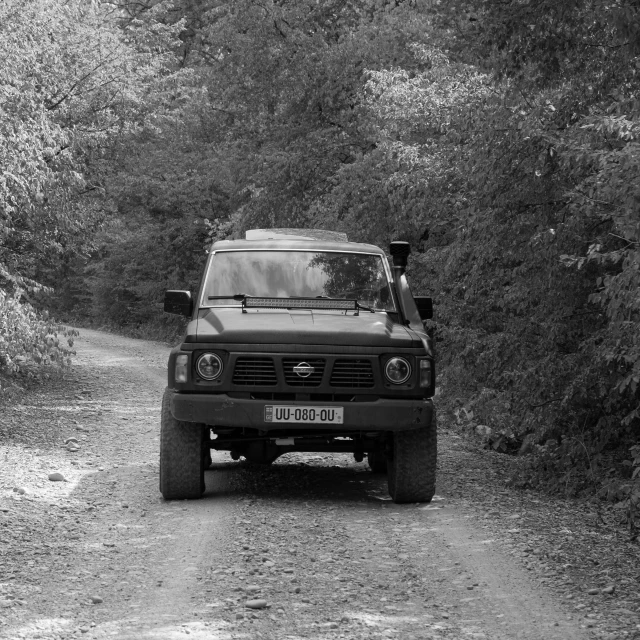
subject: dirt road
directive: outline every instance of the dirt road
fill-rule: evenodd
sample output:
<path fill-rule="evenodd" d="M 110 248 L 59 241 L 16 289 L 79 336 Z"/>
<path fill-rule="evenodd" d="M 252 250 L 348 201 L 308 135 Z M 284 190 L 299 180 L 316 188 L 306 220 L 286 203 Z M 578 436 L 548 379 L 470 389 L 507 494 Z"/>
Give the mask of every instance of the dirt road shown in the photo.
<path fill-rule="evenodd" d="M 66 380 L 5 411 L 0 424 L 0 638 L 287 638 L 516 639 L 535 640 L 630 637 L 637 619 L 606 616 L 615 604 L 634 616 L 631 589 L 602 593 L 613 576 L 596 583 L 598 594 L 589 596 L 567 560 L 579 528 L 589 533 L 577 510 L 563 503 L 540 506 L 535 494 L 524 496 L 504 488 L 504 465 L 499 456 L 466 446 L 454 433 L 442 432 L 438 496 L 431 505 L 393 505 L 386 495 L 386 480 L 346 455 L 287 455 L 268 468 L 232 461 L 228 455 L 215 454 L 202 501 L 164 502 L 157 488 L 159 415 L 168 349 L 164 345 L 82 330 L 76 362 Z M 550 549 L 536 537 L 537 528 L 552 529 L 557 543 Z M 49 480 L 54 471 L 63 474 L 65 481 Z"/>

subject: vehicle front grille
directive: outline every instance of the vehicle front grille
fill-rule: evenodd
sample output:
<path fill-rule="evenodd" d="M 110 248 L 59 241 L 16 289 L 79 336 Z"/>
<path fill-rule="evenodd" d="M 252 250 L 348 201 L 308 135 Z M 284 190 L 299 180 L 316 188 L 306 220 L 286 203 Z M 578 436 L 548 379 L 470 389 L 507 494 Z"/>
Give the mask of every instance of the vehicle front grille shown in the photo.
<path fill-rule="evenodd" d="M 233 377 L 233 384 L 243 386 L 271 386 L 277 384 L 277 377 L 273 360 L 272 358 L 260 357 L 239 357 L 236 361 Z"/>
<path fill-rule="evenodd" d="M 290 386 L 297 387 L 316 387 L 321 384 L 325 367 L 325 359 L 320 359 L 283 358 L 282 360 L 285 378 L 286 383 Z M 301 366 L 307 365 L 314 370 L 307 375 L 299 375 L 294 369 Z"/>
<path fill-rule="evenodd" d="M 330 381 L 331 386 L 338 387 L 363 388 L 370 388 L 374 386 L 374 379 L 371 361 L 362 359 L 337 359 L 334 364 Z"/>

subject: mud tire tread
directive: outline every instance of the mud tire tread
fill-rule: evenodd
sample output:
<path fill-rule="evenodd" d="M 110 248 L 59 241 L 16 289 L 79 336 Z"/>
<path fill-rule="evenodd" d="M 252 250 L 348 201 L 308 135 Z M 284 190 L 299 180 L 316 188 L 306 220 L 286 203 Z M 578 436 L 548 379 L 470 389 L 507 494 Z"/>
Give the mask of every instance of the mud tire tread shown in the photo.
<path fill-rule="evenodd" d="M 432 417 L 431 424 L 425 429 L 401 431 L 394 434 L 393 455 L 388 462 L 388 483 L 389 493 L 395 504 L 426 502 L 430 502 L 435 493 L 437 457 L 437 438 L 436 417 L 434 412 Z"/>
<path fill-rule="evenodd" d="M 166 389 L 162 400 L 160 450 L 160 491 L 166 500 L 197 499 L 201 497 L 204 491 L 204 466 L 205 456 L 203 432 L 203 425 L 178 421 L 173 416 L 170 409 L 171 391 Z"/>

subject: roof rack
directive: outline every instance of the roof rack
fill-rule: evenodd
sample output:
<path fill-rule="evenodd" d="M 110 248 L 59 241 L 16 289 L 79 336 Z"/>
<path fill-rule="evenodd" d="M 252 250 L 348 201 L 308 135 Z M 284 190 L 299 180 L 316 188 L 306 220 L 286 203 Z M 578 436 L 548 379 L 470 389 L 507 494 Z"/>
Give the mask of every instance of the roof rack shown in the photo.
<path fill-rule="evenodd" d="M 306 229 L 281 228 L 277 229 L 255 229 L 246 231 L 245 236 L 245 240 L 266 240 L 270 239 L 275 240 L 298 240 L 348 242 L 348 238 L 346 233 L 315 229 Z"/>

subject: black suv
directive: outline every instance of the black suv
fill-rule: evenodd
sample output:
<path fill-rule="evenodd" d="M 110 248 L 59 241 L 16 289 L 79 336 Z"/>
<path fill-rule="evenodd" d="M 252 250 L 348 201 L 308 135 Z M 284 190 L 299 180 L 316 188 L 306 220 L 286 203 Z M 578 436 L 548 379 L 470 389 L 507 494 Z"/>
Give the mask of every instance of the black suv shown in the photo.
<path fill-rule="evenodd" d="M 165 499 L 199 498 L 204 490 L 204 471 L 210 459 L 210 449 L 230 451 L 232 458 L 267 464 L 286 452 L 351 452 L 358 462 L 366 456 L 373 473 L 388 473 L 389 494 L 396 503 L 431 501 L 435 488 L 436 462 L 436 418 L 432 398 L 435 387 L 434 351 L 423 321 L 432 315 L 431 298 L 413 297 L 404 274 L 410 249 L 406 242 L 391 242 L 392 268 L 384 252 L 376 246 L 348 242 L 345 234 L 315 230 L 270 230 L 247 231 L 246 240 L 226 240 L 213 243 L 200 289 L 194 301 L 189 291 L 167 291 L 163 310 L 190 317 L 182 343 L 171 351 L 162 411 L 160 463 L 160 490 Z"/>

